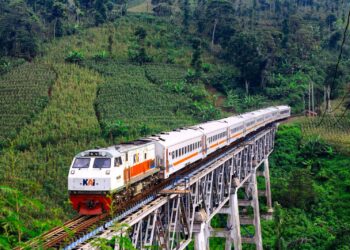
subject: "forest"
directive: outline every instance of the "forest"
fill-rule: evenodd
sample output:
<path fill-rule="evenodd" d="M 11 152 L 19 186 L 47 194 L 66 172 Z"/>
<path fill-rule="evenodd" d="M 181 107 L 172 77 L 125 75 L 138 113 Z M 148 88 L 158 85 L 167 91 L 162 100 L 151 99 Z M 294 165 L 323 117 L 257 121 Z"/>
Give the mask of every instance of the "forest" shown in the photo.
<path fill-rule="evenodd" d="M 273 220 L 262 222 L 264 249 L 349 249 L 350 235 L 349 178 L 350 150 L 350 75 L 348 69 L 350 65 L 349 27 L 350 17 L 350 2 L 336 0 L 88 0 L 1 0 L 0 8 L 0 248 L 11 249 L 63 222 L 75 215 L 68 202 L 67 175 L 70 164 L 75 154 L 89 148 L 133 140 L 143 136 L 264 107 L 282 104 L 291 105 L 294 116 L 290 123 L 279 128 L 275 151 L 272 156 L 271 175 L 275 215 Z M 211 249 L 222 249 L 222 239 L 211 239 Z M 216 217 L 212 226 L 221 226 L 222 217 Z M 319 116 L 303 117 L 305 113 Z M 244 245 L 244 249 L 252 249 L 250 245 Z"/>

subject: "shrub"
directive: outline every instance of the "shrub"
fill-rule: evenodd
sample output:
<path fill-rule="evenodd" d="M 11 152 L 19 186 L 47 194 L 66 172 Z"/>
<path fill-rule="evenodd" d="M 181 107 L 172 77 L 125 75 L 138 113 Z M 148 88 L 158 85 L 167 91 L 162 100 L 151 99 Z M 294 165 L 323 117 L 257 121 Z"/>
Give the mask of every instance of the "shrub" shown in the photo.
<path fill-rule="evenodd" d="M 82 52 L 76 51 L 71 51 L 65 59 L 66 62 L 73 63 L 79 63 L 77 64 L 81 63 L 84 59 L 84 56 Z"/>
<path fill-rule="evenodd" d="M 93 56 L 93 59 L 96 61 L 103 61 L 107 59 L 108 58 L 108 54 L 107 52 L 103 50 L 104 51 L 102 51 L 97 54 Z"/>
<path fill-rule="evenodd" d="M 211 70 L 212 66 L 211 64 L 207 63 L 203 63 L 202 66 L 203 72 L 207 73 Z"/>
<path fill-rule="evenodd" d="M 124 137 L 129 135 L 129 129 L 124 123 L 122 120 L 116 120 L 115 122 L 111 122 L 105 123 L 102 124 L 102 132 L 104 137 L 112 140 L 117 137 Z"/>

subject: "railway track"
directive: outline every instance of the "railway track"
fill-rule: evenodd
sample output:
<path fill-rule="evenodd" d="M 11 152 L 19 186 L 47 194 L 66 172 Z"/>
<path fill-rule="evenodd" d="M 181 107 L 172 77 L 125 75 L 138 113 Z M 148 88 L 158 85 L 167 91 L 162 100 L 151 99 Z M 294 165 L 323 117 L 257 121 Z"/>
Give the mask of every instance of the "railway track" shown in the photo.
<path fill-rule="evenodd" d="M 91 226 L 102 220 L 109 215 L 103 214 L 104 215 L 92 216 L 77 216 L 70 220 L 66 222 L 61 226 L 56 227 L 26 243 L 25 246 L 15 248 L 16 250 L 25 249 L 44 248 L 42 249 L 59 248 L 62 242 L 84 232 Z"/>
<path fill-rule="evenodd" d="M 113 224 L 114 222 L 123 218 L 132 213 L 130 209 L 138 207 L 148 200 L 150 201 L 158 195 L 160 191 L 170 187 L 178 180 L 181 179 L 202 167 L 202 166 L 219 158 L 223 154 L 234 148 L 248 138 L 253 136 L 271 125 L 269 124 L 248 135 L 221 149 L 208 156 L 202 160 L 189 165 L 167 179 L 149 188 L 141 193 L 136 195 L 127 201 L 120 204 L 114 204 L 113 216 L 110 214 L 105 214 L 94 216 L 78 216 L 68 221 L 61 226 L 55 228 L 26 243 L 25 246 L 16 248 L 17 250 L 28 249 L 52 249 L 52 248 L 56 249 L 61 248 L 68 244 L 77 240 L 89 232 L 100 227 L 106 227 Z"/>

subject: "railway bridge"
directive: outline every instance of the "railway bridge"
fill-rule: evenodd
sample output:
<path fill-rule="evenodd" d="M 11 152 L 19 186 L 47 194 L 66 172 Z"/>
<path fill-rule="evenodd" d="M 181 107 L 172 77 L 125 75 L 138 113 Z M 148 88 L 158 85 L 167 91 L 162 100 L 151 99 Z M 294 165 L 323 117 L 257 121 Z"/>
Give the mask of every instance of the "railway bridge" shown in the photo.
<path fill-rule="evenodd" d="M 269 155 L 273 151 L 275 134 L 278 125 L 273 124 L 257 132 L 189 173 L 179 177 L 172 183 L 156 194 L 129 208 L 97 228 L 74 238 L 64 249 L 96 249 L 94 242 L 98 238 L 112 239 L 113 237 L 120 239 L 129 236 L 135 249 L 147 249 L 156 245 L 159 249 L 184 249 L 193 241 L 196 249 L 202 250 L 209 249 L 209 237 L 221 237 L 226 239 L 225 249 L 242 249 L 242 243 L 256 244 L 256 249 L 262 249 L 262 241 L 260 220 L 263 215 L 266 219 L 272 216 L 272 208 L 269 173 Z M 225 214 L 226 224 L 225 228 L 212 228 L 210 224 L 213 217 L 218 214 Z M 259 200 L 261 196 L 265 197 L 267 213 L 260 215 Z M 263 176 L 265 180 L 265 190 L 258 190 L 257 176 Z M 121 249 L 120 242 L 116 240 L 115 249 Z M 115 223 L 119 223 L 119 228 L 114 227 Z"/>

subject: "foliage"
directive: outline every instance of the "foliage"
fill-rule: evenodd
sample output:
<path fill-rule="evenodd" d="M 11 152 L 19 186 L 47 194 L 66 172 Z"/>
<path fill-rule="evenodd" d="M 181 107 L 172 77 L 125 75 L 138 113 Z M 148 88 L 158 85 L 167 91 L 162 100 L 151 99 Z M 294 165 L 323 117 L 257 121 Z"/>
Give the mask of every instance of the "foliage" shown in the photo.
<path fill-rule="evenodd" d="M 111 138 L 111 130 L 113 139 L 118 135 L 118 139 L 135 139 L 141 135 L 145 135 L 145 131 L 153 133 L 176 128 L 194 123 L 194 121 L 189 114 L 191 102 L 189 98 L 181 95 L 167 92 L 160 86 L 155 85 L 147 79 L 145 72 L 156 66 L 145 66 L 145 68 L 137 65 L 121 63 L 117 63 L 111 61 L 102 63 L 87 62 L 88 66 L 96 70 L 106 77 L 105 83 L 99 87 L 96 103 L 96 108 L 103 132 L 106 138 Z M 141 124 L 147 124 L 147 129 L 139 125 Z M 115 123 L 116 119 L 124 122 L 122 123 Z"/>
<path fill-rule="evenodd" d="M 346 249 L 349 232 L 345 229 L 350 220 L 348 203 L 350 198 L 346 191 L 349 184 L 346 180 L 350 175 L 349 169 L 345 167 L 350 163 L 348 157 L 335 152 L 323 139 L 318 137 L 310 139 L 306 133 L 301 134 L 301 125 L 283 125 L 278 129 L 275 150 L 272 155 L 270 172 L 271 176 L 273 198 L 281 204 L 275 204 L 273 222 L 263 222 L 263 230 L 264 248 L 289 249 Z M 291 154 L 281 154 L 286 151 Z M 305 164 L 307 160 L 310 164 Z M 294 156 L 292 160 L 290 155 Z"/>
<path fill-rule="evenodd" d="M 24 2 L 20 1 L 16 1 L 6 6 L 4 11 L 0 18 L 0 54 L 8 56 L 19 57 L 24 58 L 30 60 L 36 56 L 39 50 L 38 36 L 41 31 L 41 26 L 34 14 L 28 8 Z"/>
<path fill-rule="evenodd" d="M 192 41 L 192 45 L 193 51 L 191 65 L 195 70 L 195 76 L 198 77 L 200 76 L 202 68 L 201 53 L 201 40 L 197 38 L 198 39 L 194 38 Z"/>
<path fill-rule="evenodd" d="M 70 51 L 68 55 L 66 56 L 65 61 L 71 63 L 78 63 L 78 64 L 82 62 L 84 60 L 84 56 L 82 52 L 76 51 Z"/>
<path fill-rule="evenodd" d="M 26 216 L 26 227 L 32 232 L 23 234 L 23 241 L 35 236 L 57 225 L 57 219 L 67 219 L 72 213 L 71 207 L 67 200 L 67 193 L 61 191 L 67 189 L 66 175 L 73 155 L 87 148 L 106 145 L 104 141 L 100 139 L 100 128 L 96 118 L 93 104 L 95 100 L 97 85 L 101 80 L 97 74 L 72 64 L 53 64 L 53 69 L 57 74 L 57 78 L 52 88 L 52 93 L 50 101 L 46 107 L 31 124 L 24 126 L 12 142 L 12 147 L 4 149 L 0 157 L 0 185 L 20 189 L 25 197 L 36 197 L 45 207 L 40 213 L 29 209 L 21 210 L 20 217 Z M 11 242 L 11 247 L 16 246 L 17 238 Z M 35 188 L 27 183 L 36 182 Z M 44 80 L 47 80 L 45 74 L 41 74 Z M 39 70 L 40 64 L 34 66 Z M 44 72 L 50 72 L 46 67 Z M 18 151 L 17 148 L 26 148 Z M 2 205 L 0 210 L 4 211 Z"/>
<path fill-rule="evenodd" d="M 51 93 L 51 88 L 56 75 L 52 68 L 48 65 L 42 64 L 35 65 L 27 63 L 16 68 L 10 72 L 0 77 L 0 103 L 1 107 L 0 114 L 0 124 L 1 128 L 0 133 L 0 149 L 7 144 L 8 140 L 13 138 L 16 133 L 26 124 L 30 123 L 35 116 L 48 104 Z"/>
<path fill-rule="evenodd" d="M 93 58 L 94 60 L 98 61 L 102 61 L 107 59 L 108 57 L 108 56 L 107 52 L 103 50 L 103 51 L 100 52 L 96 54 Z"/>

